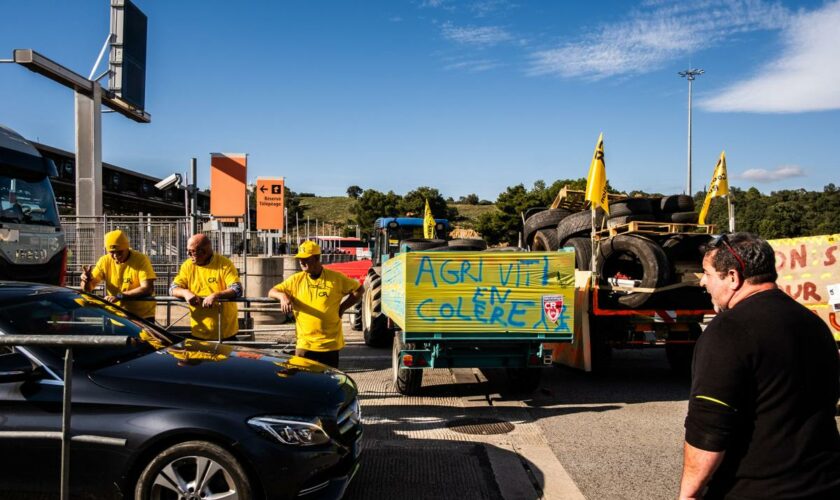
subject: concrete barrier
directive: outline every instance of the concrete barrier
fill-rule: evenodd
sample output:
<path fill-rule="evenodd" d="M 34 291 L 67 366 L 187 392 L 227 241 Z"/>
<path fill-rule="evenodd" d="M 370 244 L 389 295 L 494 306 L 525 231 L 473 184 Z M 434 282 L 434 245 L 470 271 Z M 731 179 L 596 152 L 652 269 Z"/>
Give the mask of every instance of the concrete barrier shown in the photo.
<path fill-rule="evenodd" d="M 271 288 L 282 281 L 285 275 L 284 269 L 285 257 L 247 257 L 247 267 L 248 273 L 245 277 L 245 287 L 248 297 L 266 297 Z M 270 306 L 266 304 L 255 304 L 250 307 L 272 309 L 271 312 L 250 312 L 254 325 L 282 324 L 285 320 L 285 315 L 279 312 L 278 306 Z"/>

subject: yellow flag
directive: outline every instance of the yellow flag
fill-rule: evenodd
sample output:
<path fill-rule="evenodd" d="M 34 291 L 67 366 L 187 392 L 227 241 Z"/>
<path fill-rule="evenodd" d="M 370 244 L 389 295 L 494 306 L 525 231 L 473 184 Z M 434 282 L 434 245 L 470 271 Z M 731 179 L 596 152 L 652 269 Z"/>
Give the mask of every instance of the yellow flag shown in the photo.
<path fill-rule="evenodd" d="M 435 226 L 436 222 L 433 216 L 427 198 L 425 201 L 425 208 L 423 228 L 424 230 L 424 238 L 429 239 L 433 239 L 435 236 Z"/>
<path fill-rule="evenodd" d="M 608 199 L 606 185 L 606 177 L 603 140 L 603 133 L 601 133 L 598 140 L 588 172 L 585 199 L 592 202 L 592 208 L 602 207 L 607 214 L 609 214 Z"/>
<path fill-rule="evenodd" d="M 699 216 L 699 224 L 705 224 L 705 220 L 712 198 L 725 196 L 729 194 L 728 180 L 726 166 L 725 152 L 722 152 L 714 170 L 713 176 Z"/>

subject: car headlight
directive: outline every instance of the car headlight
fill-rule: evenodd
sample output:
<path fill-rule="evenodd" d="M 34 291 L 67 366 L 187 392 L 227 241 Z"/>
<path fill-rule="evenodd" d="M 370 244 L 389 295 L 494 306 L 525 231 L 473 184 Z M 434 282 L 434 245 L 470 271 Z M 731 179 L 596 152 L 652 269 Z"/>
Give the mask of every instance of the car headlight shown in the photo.
<path fill-rule="evenodd" d="M 252 418 L 247 422 L 260 433 L 273 438 L 285 445 L 304 446 L 320 445 L 329 442 L 330 438 L 323 429 L 319 419 L 305 419 L 293 417 L 273 417 L 266 416 Z"/>

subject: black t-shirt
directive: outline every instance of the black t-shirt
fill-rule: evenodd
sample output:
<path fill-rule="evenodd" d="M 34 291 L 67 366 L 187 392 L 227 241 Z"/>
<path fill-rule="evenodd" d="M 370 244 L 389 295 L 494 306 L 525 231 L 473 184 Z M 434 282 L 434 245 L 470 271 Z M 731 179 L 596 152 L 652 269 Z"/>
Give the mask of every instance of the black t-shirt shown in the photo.
<path fill-rule="evenodd" d="M 693 446 L 708 451 L 725 451 L 724 460 L 710 482 L 707 498 L 793 498 L 817 495 L 840 487 L 840 437 L 835 416 L 840 387 L 838 380 L 838 351 L 829 329 L 820 318 L 779 290 L 769 290 L 748 297 L 731 309 L 718 314 L 698 340 L 695 352 L 691 393 L 686 421 L 686 441 Z"/>

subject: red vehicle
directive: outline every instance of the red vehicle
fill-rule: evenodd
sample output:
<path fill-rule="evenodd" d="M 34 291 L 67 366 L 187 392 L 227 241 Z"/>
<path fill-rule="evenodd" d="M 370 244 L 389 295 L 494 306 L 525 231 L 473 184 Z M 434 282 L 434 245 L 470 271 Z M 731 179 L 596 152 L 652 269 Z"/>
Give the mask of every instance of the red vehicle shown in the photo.
<path fill-rule="evenodd" d="M 325 236 L 317 236 L 313 238 L 321 247 L 323 252 L 340 252 L 355 256 L 358 259 L 370 258 L 370 251 L 366 241 L 353 237 Z"/>

